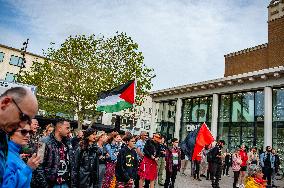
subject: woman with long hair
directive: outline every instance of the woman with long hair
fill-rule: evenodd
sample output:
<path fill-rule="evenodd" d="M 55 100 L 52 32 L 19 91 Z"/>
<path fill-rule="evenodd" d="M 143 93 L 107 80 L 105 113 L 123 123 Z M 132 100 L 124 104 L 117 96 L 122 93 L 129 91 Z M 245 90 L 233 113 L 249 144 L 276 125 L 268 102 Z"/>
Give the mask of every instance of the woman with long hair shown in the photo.
<path fill-rule="evenodd" d="M 154 188 L 154 183 L 157 178 L 158 165 L 157 162 L 159 158 L 158 148 L 161 141 L 161 137 L 159 134 L 155 134 L 152 139 L 147 140 L 144 149 L 144 156 L 140 164 L 138 172 L 140 179 L 139 184 L 139 188 L 143 188 L 145 180 L 151 181 L 150 182 L 150 188 Z"/>
<path fill-rule="evenodd" d="M 112 134 L 111 132 L 109 139 L 108 138 L 108 143 L 106 146 L 107 155 L 106 162 L 106 170 L 103 182 L 102 188 L 109 188 L 112 181 L 113 181 L 115 174 L 115 167 L 117 159 L 117 156 L 119 152 L 121 145 L 121 141 L 122 141 L 121 137 L 118 132 L 113 132 Z"/>
<path fill-rule="evenodd" d="M 29 188 L 32 177 L 32 173 L 38 166 L 40 162 L 40 157 L 35 154 L 31 155 L 33 156 L 27 160 L 27 163 L 24 162 L 20 156 L 20 151 L 22 147 L 27 145 L 29 141 L 32 131 L 29 124 L 25 124 L 24 128 L 19 128 L 11 133 L 9 134 L 10 138 L 10 141 L 8 143 L 9 150 L 8 151 L 8 159 L 7 159 L 5 172 L 3 178 L 3 183 L 1 187 L 4 188 L 8 188 L 12 187 L 19 188 Z M 19 126 L 22 127 L 24 126 Z"/>
<path fill-rule="evenodd" d="M 98 182 L 99 176 L 98 178 L 99 170 L 99 159 L 97 155 L 97 148 L 95 144 L 96 135 L 96 131 L 92 128 L 88 128 L 84 133 L 84 137 L 80 145 L 77 149 L 75 153 L 74 169 L 73 178 L 73 186 L 71 187 L 84 188 L 97 188 L 98 186 Z"/>
<path fill-rule="evenodd" d="M 105 175 L 106 165 L 106 159 L 109 155 L 107 153 L 106 149 L 105 144 L 107 141 L 108 137 L 106 133 L 102 131 L 97 133 L 96 142 L 98 150 L 99 166 L 99 174 L 98 187 L 100 188 L 102 187 L 102 183 Z"/>

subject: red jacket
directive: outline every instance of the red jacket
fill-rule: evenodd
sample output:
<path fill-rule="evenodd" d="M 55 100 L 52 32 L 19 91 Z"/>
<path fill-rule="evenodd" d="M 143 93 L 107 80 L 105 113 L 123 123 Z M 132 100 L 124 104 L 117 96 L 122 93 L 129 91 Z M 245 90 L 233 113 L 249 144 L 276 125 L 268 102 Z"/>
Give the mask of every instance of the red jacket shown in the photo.
<path fill-rule="evenodd" d="M 240 152 L 240 154 L 242 162 L 240 166 L 243 167 L 243 166 L 247 166 L 248 155 L 247 155 L 246 151 L 241 149 Z"/>

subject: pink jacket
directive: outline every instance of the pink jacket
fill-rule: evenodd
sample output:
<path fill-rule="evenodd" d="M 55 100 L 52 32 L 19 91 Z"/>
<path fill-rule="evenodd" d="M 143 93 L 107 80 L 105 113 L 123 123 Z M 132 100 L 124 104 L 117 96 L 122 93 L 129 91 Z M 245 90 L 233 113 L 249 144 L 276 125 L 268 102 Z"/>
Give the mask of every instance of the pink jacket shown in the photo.
<path fill-rule="evenodd" d="M 242 160 L 240 155 L 233 154 L 232 159 L 232 170 L 235 171 L 239 171 L 241 167 Z"/>

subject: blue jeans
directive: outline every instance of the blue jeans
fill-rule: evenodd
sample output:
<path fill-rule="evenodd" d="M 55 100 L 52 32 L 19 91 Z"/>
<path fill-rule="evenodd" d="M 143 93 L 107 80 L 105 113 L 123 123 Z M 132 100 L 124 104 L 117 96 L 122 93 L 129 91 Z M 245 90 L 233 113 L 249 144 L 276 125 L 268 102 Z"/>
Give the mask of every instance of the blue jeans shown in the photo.
<path fill-rule="evenodd" d="M 56 185 L 52 187 L 54 188 L 69 188 L 67 184 L 64 184 L 60 185 Z"/>

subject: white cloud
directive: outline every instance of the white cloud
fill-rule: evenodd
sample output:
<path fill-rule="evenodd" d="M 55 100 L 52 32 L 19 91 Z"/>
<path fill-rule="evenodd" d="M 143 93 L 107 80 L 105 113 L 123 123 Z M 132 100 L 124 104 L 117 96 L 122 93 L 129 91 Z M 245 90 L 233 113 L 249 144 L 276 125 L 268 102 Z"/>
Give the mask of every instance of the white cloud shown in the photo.
<path fill-rule="evenodd" d="M 267 42 L 267 6 L 270 0 L 260 1 L 238 0 L 220 0 L 216 1 L 210 0 L 198 1 L 188 0 L 143 0 L 139 1 L 127 0 L 114 0 L 54 1 L 27 1 L 14 1 L 13 5 L 22 15 L 17 22 L 23 22 L 24 30 L 29 36 L 31 40 L 29 49 L 36 53 L 41 53 L 41 49 L 46 49 L 51 41 L 60 44 L 68 35 L 83 34 L 93 34 L 113 35 L 116 31 L 125 32 L 139 44 L 145 58 L 145 64 L 155 69 L 157 76 L 154 81 L 154 90 L 211 79 L 224 76 L 224 55 L 230 52 Z M 17 31 L 10 32 L 0 27 L 0 31 L 15 42 L 12 46 L 23 41 L 24 36 Z M 0 37 L 0 43 L 13 43 Z"/>

